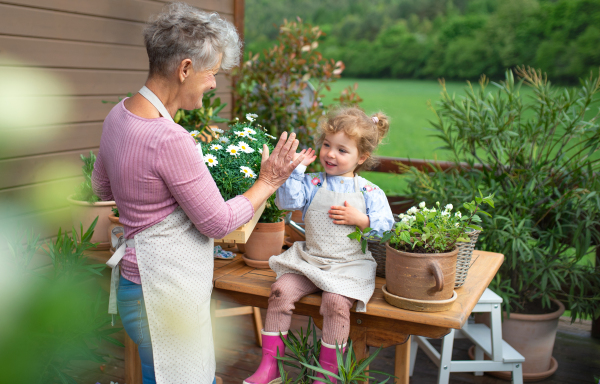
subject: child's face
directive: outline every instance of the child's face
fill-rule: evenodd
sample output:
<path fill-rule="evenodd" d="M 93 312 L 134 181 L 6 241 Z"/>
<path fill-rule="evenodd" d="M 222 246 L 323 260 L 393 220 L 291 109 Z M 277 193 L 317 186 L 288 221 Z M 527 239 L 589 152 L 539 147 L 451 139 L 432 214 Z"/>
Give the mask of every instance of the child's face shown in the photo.
<path fill-rule="evenodd" d="M 328 175 L 336 176 L 353 177 L 355 169 L 367 159 L 367 155 L 360 155 L 355 141 L 343 132 L 339 132 L 334 134 L 327 134 L 321 147 L 320 156 L 320 161 L 325 170 Z"/>

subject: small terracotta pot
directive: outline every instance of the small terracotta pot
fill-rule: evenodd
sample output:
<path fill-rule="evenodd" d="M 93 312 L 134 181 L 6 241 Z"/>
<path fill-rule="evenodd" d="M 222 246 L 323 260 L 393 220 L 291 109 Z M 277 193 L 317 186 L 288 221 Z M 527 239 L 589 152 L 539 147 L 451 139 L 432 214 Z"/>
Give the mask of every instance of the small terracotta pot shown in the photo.
<path fill-rule="evenodd" d="M 403 298 L 421 300 L 448 300 L 453 296 L 458 248 L 454 248 L 453 252 L 428 254 L 403 252 L 390 247 L 388 242 L 386 248 L 386 288 L 392 294 Z"/>
<path fill-rule="evenodd" d="M 503 312 L 502 335 L 503 339 L 525 357 L 523 365 L 523 372 L 524 380 L 529 382 L 543 380 L 556 372 L 557 364 L 553 364 L 552 354 L 560 317 L 565 312 L 565 306 L 557 300 L 551 300 L 559 307 L 557 311 L 545 314 L 527 314 L 511 313 L 509 319 Z M 476 321 L 490 326 L 489 314 L 477 314 Z M 497 377 L 510 378 L 510 373 L 504 372 L 489 372 Z"/>
<path fill-rule="evenodd" d="M 245 245 L 245 254 L 247 258 L 257 261 L 268 261 L 271 256 L 275 255 L 279 255 L 282 251 L 285 227 L 284 220 L 276 223 L 257 223 L 253 231 Z"/>
<path fill-rule="evenodd" d="M 82 224 L 84 232 L 90 226 L 96 217 L 98 217 L 98 221 L 94 230 L 94 233 L 91 239 L 91 243 L 99 243 L 97 247 L 89 250 L 108 250 L 110 247 L 110 238 L 108 235 L 108 228 L 110 224 L 109 216 L 112 212 L 112 208 L 116 207 L 115 201 L 102 201 L 94 203 L 90 203 L 83 201 L 74 200 L 72 195 L 67 198 L 70 205 L 71 215 L 73 225 L 78 232 Z"/>

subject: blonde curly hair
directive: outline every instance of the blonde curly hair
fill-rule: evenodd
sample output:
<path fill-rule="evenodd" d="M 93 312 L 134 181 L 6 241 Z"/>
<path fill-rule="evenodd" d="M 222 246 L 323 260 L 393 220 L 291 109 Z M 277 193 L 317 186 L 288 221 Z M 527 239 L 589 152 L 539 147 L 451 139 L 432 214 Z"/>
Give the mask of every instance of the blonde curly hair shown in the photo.
<path fill-rule="evenodd" d="M 359 156 L 368 155 L 364 163 L 358 166 L 355 171 L 363 169 L 366 170 L 373 168 L 377 164 L 377 160 L 371 156 L 388 132 L 390 124 L 390 118 L 382 112 L 378 112 L 368 117 L 364 111 L 357 107 L 340 107 L 333 110 L 320 120 L 319 129 L 320 134 L 316 142 L 319 148 L 328 134 L 335 134 L 339 132 L 343 132 L 355 141 L 359 152 Z"/>

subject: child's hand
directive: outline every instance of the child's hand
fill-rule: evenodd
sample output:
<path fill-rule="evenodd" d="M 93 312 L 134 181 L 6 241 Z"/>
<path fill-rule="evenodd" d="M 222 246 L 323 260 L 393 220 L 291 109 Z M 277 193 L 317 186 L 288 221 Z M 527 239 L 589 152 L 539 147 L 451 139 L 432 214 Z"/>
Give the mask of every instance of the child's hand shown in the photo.
<path fill-rule="evenodd" d="M 336 224 L 358 226 L 362 230 L 370 226 L 370 220 L 368 216 L 352 206 L 345 201 L 343 206 L 331 206 L 331 209 L 327 212 L 329 212 L 329 217 L 333 219 L 333 223 Z"/>
<path fill-rule="evenodd" d="M 316 151 L 311 148 L 309 148 L 305 153 L 305 159 L 300 163 L 306 166 L 308 166 L 309 165 L 316 160 Z M 293 160 L 297 160 L 296 159 L 300 154 L 301 153 L 297 153 L 296 155 L 295 153 Z"/>

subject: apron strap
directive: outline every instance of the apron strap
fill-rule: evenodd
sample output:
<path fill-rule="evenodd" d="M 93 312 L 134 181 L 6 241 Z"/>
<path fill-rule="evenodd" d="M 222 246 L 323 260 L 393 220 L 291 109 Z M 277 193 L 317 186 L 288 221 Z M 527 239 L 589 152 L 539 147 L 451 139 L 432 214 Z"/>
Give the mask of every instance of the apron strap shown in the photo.
<path fill-rule="evenodd" d="M 112 317 L 111 323 L 114 327 L 115 316 L 118 312 L 117 305 L 117 290 L 120 274 L 120 270 L 118 265 L 124 256 L 125 254 L 126 248 L 135 248 L 135 239 L 125 239 L 124 235 L 117 238 L 118 233 L 123 233 L 123 227 L 115 227 L 111 232 L 111 241 L 113 246 L 116 250 L 113 256 L 105 263 L 112 269 L 111 276 L 109 301 L 108 312 Z"/>
<path fill-rule="evenodd" d="M 356 174 L 354 177 L 354 182 L 355 192 L 360 192 L 358 181 L 358 177 Z"/>
<path fill-rule="evenodd" d="M 173 118 L 171 116 L 164 105 L 156 95 L 155 93 L 145 86 L 143 86 L 138 92 L 151 103 L 158 111 L 162 116 L 162 117 L 166 118 L 171 121 L 174 122 Z"/>
<path fill-rule="evenodd" d="M 323 172 L 324 177 L 323 180 L 322 186 L 325 190 L 326 189 L 327 183 L 327 173 L 325 172 Z"/>

